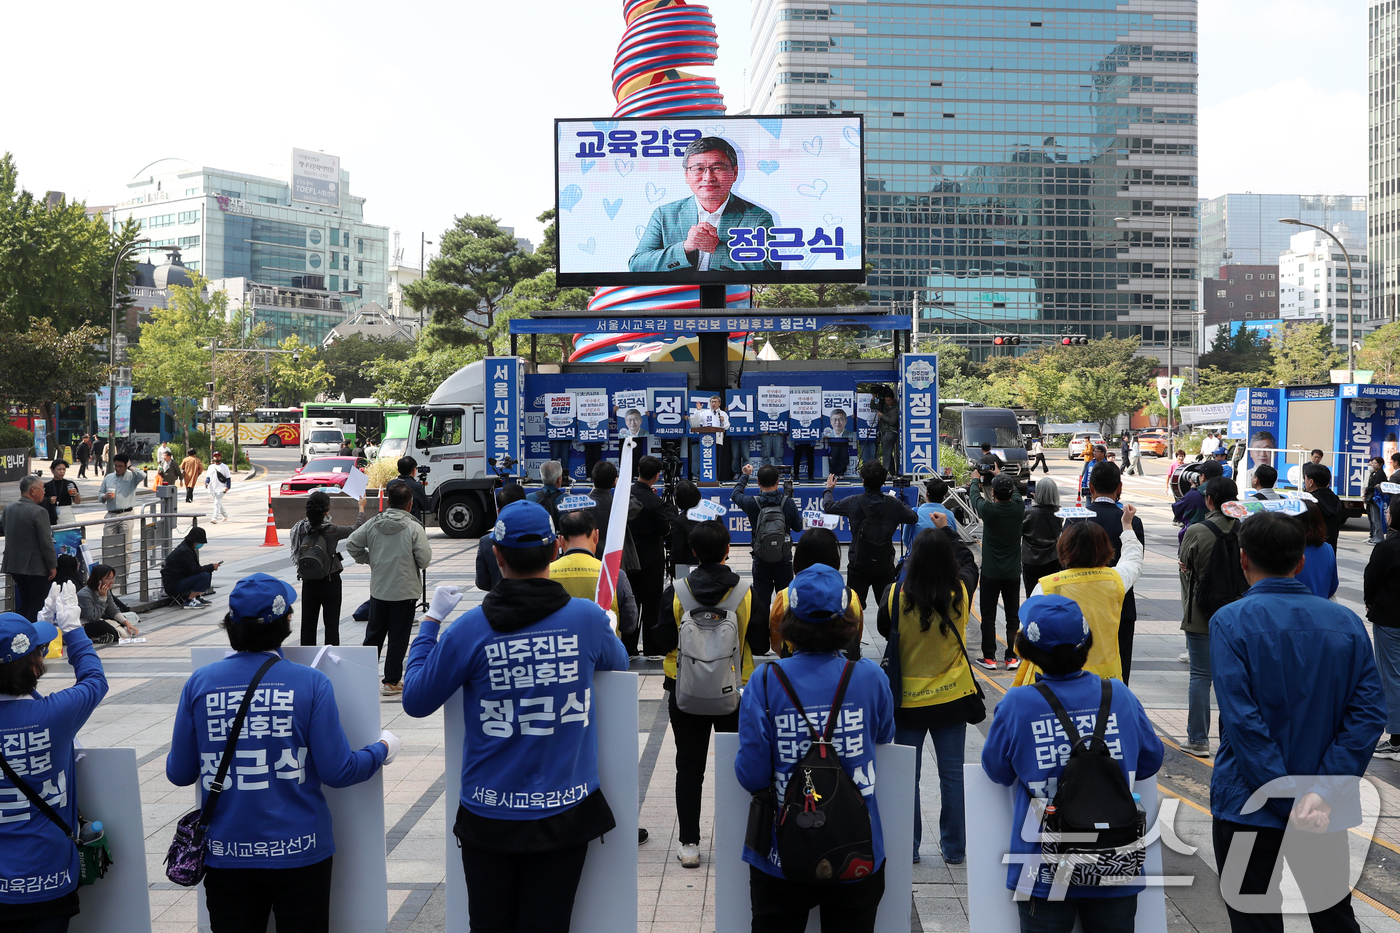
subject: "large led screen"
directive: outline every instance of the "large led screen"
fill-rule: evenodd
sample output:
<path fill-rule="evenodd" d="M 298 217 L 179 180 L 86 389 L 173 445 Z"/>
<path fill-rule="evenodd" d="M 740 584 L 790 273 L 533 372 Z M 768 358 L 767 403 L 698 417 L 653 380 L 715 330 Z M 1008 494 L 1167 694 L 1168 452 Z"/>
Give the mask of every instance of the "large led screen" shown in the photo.
<path fill-rule="evenodd" d="M 862 119 L 855 115 L 583 120 L 556 120 L 556 175 L 559 285 L 707 284 L 864 282 Z"/>

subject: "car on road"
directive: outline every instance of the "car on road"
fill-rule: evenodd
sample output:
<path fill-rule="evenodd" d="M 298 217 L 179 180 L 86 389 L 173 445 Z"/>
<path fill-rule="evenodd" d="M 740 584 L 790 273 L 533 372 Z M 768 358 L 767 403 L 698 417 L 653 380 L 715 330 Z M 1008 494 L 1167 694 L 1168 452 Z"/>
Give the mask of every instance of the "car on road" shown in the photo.
<path fill-rule="evenodd" d="M 1071 459 L 1092 459 L 1093 447 L 1105 444 L 1102 435 L 1096 432 L 1080 432 L 1073 435 L 1068 444 L 1068 454 Z"/>
<path fill-rule="evenodd" d="M 1166 432 L 1162 430 L 1140 432 L 1138 436 L 1141 451 L 1144 455 L 1149 454 L 1158 457 L 1166 456 L 1168 448 L 1168 441 Z"/>
<path fill-rule="evenodd" d="M 351 457 L 319 457 L 313 459 L 295 471 L 289 479 L 281 484 L 279 492 L 282 495 L 307 495 L 318 489 L 336 488 L 343 487 L 352 469 L 363 467 L 364 461 Z"/>

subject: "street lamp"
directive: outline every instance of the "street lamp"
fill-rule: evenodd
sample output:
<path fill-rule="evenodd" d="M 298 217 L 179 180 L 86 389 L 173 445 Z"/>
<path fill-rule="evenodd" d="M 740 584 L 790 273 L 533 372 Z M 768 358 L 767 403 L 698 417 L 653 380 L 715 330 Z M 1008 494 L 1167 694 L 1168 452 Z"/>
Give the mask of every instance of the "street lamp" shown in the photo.
<path fill-rule="evenodd" d="M 116 437 L 116 351 L 115 336 L 117 315 L 119 308 L 119 298 L 117 290 L 117 278 L 121 262 L 131 254 L 146 249 L 159 249 L 170 253 L 179 251 L 177 246 L 148 247 L 152 241 L 147 236 L 135 240 L 118 250 L 114 263 L 112 278 L 112 304 L 108 340 L 110 373 L 109 378 L 107 463 L 111 463 L 115 457 Z"/>
<path fill-rule="evenodd" d="M 1169 214 L 1166 219 L 1168 227 L 1167 262 L 1168 266 L 1167 351 L 1167 404 L 1169 457 L 1174 457 L 1174 437 L 1172 407 L 1172 381 L 1174 358 L 1174 267 L 1173 259 L 1174 243 L 1174 215 Z M 1158 223 L 1162 221 L 1150 218 L 1137 218 L 1115 217 L 1114 222 L 1126 222 L 1133 220 L 1142 223 Z"/>
<path fill-rule="evenodd" d="M 1354 365 L 1353 336 L 1353 312 L 1355 303 L 1353 297 L 1352 269 L 1349 251 L 1333 233 L 1322 226 L 1305 222 L 1295 218 L 1281 218 L 1278 222 L 1288 225 L 1293 225 L 1310 228 L 1322 232 L 1332 239 L 1342 251 L 1347 266 L 1348 302 L 1347 354 L 1348 382 L 1354 378 L 1352 373 Z M 1332 317 L 1335 328 L 1335 307 Z"/>
<path fill-rule="evenodd" d="M 428 241 L 425 237 L 425 230 L 420 235 L 420 282 L 425 276 L 425 255 L 426 245 L 433 245 L 435 241 Z M 423 312 L 420 305 L 419 312 L 419 330 L 418 335 L 421 340 L 423 328 Z"/>

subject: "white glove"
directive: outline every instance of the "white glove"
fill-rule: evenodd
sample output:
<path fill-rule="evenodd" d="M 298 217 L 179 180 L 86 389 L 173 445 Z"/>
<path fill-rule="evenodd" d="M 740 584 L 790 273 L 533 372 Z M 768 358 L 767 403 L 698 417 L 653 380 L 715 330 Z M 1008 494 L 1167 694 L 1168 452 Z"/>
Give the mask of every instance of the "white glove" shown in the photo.
<path fill-rule="evenodd" d="M 442 585 L 436 587 L 430 605 L 427 617 L 440 622 L 444 622 L 462 599 L 462 593 L 460 587 L 452 585 Z"/>
<path fill-rule="evenodd" d="M 619 634 L 619 623 L 617 615 L 611 610 L 604 610 L 609 622 L 611 630 L 615 634 Z"/>
<path fill-rule="evenodd" d="M 379 741 L 387 747 L 388 751 L 384 760 L 385 765 L 392 763 L 399 751 L 401 746 L 401 740 L 391 732 L 387 730 L 382 730 Z"/>

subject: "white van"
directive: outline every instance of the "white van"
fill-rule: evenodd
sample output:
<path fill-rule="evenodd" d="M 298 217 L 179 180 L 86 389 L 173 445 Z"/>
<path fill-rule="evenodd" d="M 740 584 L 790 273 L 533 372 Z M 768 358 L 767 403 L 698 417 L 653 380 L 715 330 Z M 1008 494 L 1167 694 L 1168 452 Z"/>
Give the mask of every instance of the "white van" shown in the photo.
<path fill-rule="evenodd" d="M 301 462 L 304 466 L 311 457 L 338 454 L 345 441 L 344 425 L 342 421 L 337 419 L 303 419 L 301 430 Z"/>

